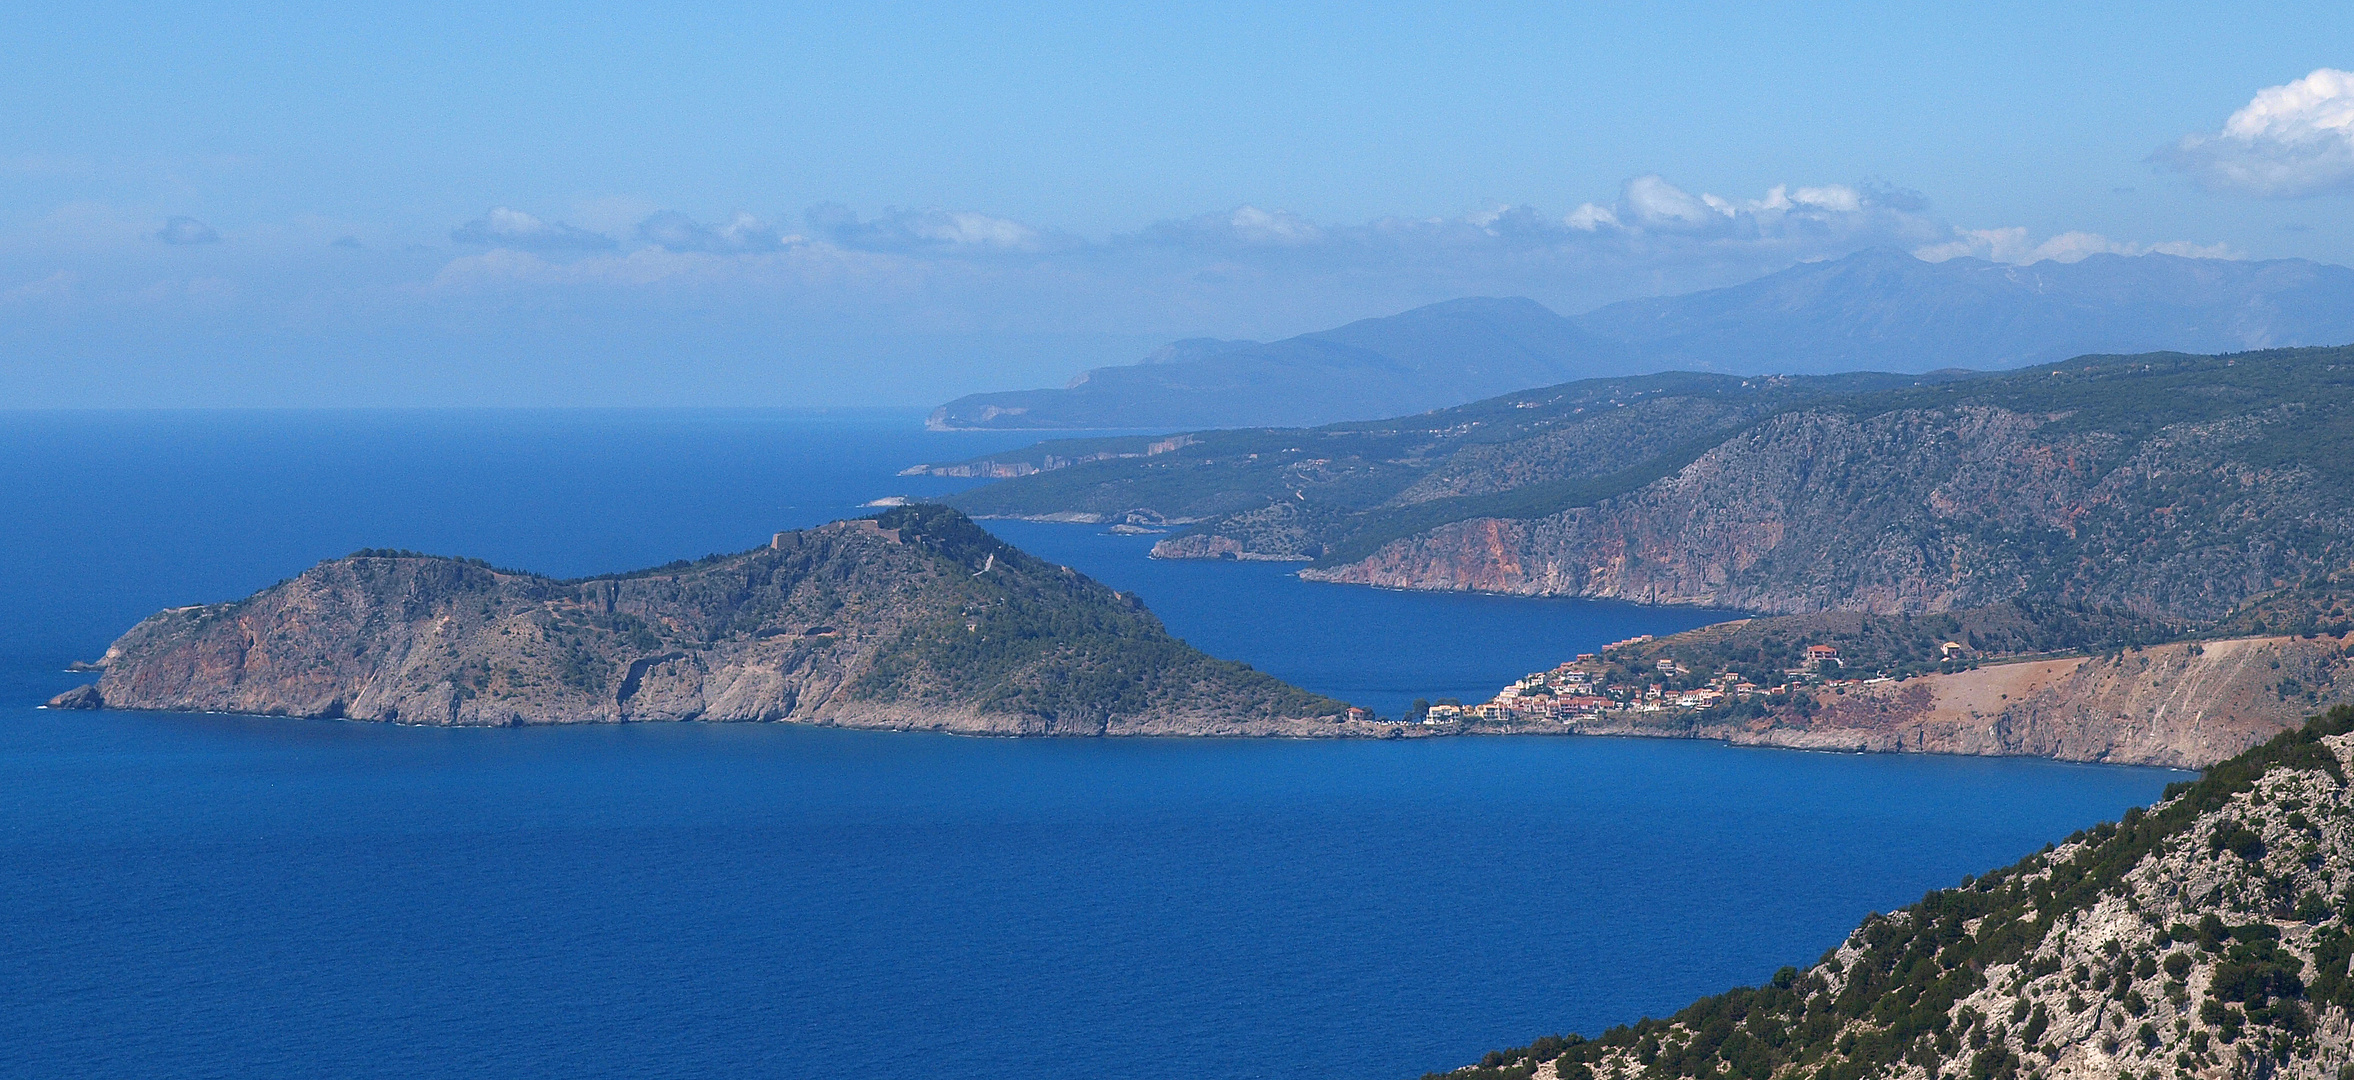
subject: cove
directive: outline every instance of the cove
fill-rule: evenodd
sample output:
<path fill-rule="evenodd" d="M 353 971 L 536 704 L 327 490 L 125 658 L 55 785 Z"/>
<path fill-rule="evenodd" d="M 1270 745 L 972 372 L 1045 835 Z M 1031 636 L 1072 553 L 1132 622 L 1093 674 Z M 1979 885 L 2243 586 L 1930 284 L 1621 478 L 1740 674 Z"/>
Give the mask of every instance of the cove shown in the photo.
<path fill-rule="evenodd" d="M 1417 592 L 1309 582 L 1294 576 L 1298 563 L 1152 559 L 1147 556 L 1157 536 L 1110 535 L 1097 526 L 989 520 L 985 525 L 1008 542 L 1139 596 L 1174 633 L 1212 655 L 1244 660 L 1285 680 L 1395 718 L 1416 698 L 1483 702 L 1509 681 L 1640 634 L 1664 635 L 1742 616 L 1740 612 L 1688 607 L 1649 607 L 1613 601 L 1506 596 L 1461 592 Z"/>

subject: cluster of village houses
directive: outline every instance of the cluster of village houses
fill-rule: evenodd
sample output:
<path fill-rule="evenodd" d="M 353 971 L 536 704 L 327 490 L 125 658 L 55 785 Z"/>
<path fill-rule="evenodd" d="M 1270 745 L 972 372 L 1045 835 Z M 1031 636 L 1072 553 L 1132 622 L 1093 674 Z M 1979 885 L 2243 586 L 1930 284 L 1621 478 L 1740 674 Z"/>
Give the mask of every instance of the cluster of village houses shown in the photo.
<path fill-rule="evenodd" d="M 1845 664 L 1836 648 L 1822 643 L 1807 646 L 1803 666 L 1783 672 L 1785 682 L 1763 687 L 1731 672 L 1719 672 L 1702 685 L 1678 690 L 1667 690 L 1667 682 L 1684 680 L 1691 672 L 1671 659 L 1656 660 L 1659 681 L 1643 680 L 1633 683 L 1605 683 L 1610 664 L 1602 658 L 1609 651 L 1650 641 L 1647 636 L 1611 644 L 1601 653 L 1586 653 L 1551 670 L 1532 673 L 1503 688 L 1492 700 L 1476 705 L 1439 704 L 1431 706 L 1421 723 L 1440 724 L 1469 720 L 1576 722 L 1598 720 L 1611 713 L 1653 713 L 1707 710 L 1734 703 L 1816 687 L 1838 690 L 1853 686 L 1874 686 L 1896 681 L 1884 675 L 1861 678 L 1845 677 Z M 1940 649 L 1948 659 L 1966 651 L 1960 643 L 1945 642 Z"/>

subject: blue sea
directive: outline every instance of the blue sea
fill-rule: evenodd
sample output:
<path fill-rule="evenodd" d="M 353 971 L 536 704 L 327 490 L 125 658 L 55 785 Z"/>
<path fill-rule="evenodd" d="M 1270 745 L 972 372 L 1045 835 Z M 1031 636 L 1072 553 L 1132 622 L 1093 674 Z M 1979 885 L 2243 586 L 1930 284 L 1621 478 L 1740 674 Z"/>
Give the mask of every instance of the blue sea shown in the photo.
<path fill-rule="evenodd" d="M 2180 773 L 2031 761 L 1813 754 L 1673 741 L 1559 738 L 1330 742 L 1259 740 L 1022 740 L 704 724 L 471 731 L 216 716 L 40 712 L 31 706 L 82 679 L 61 670 L 155 608 L 236 597 L 358 547 L 413 547 L 572 576 L 751 547 L 774 531 L 849 516 L 880 495 L 937 496 L 966 482 L 896 476 L 901 467 L 1024 444 L 1028 435 L 925 433 L 912 412 L 0 413 L 0 1029 L 0 1076 L 510 1077 L 1409 1078 L 1553 1031 L 1595 1031 L 1814 959 L 1865 913 L 1898 906 L 2148 800 Z M 1151 562 L 1149 541 L 1078 526 L 990 523 L 1008 540 L 1141 595 L 1178 634 L 1210 651 L 1393 715 L 1414 697 L 1483 697 L 1509 678 L 1619 637 L 1692 627 L 1720 613 L 1577 602 L 1412 594 L 1301 583 L 1282 565 Z"/>

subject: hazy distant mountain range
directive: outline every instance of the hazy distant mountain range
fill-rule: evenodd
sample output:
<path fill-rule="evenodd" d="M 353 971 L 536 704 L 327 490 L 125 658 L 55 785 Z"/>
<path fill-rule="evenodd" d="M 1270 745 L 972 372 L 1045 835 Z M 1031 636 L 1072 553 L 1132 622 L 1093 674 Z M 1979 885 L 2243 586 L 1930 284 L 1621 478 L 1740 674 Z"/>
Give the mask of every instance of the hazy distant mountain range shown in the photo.
<path fill-rule="evenodd" d="M 1948 368 L 2001 369 L 2089 354 L 2169 350 L 2209 352 L 2354 342 L 2354 269 L 2300 260 L 2251 261 L 2099 255 L 2076 262 L 2015 266 L 1965 258 L 1930 264 L 1901 252 L 1877 250 L 1789 269 L 1736 287 L 1620 303 L 1568 317 L 1522 297 L 1455 300 L 1270 343 L 1193 339 L 1167 345 L 1137 365 L 1092 369 L 1067 388 L 970 394 L 935 410 L 934 427 L 1039 429 L 1297 426 L 1407 414 L 1569 380 L 1673 370 L 1795 374 L 1864 370 L 1923 372 Z"/>
<path fill-rule="evenodd" d="M 1532 299 L 1470 297 L 1270 343 L 1193 339 L 1168 345 L 1138 365 L 1092 369 L 1065 389 L 986 393 L 963 397 L 933 412 L 933 428 L 1064 429 L 1289 426 L 1419 412 L 1530 386 L 1556 384 L 1600 363 L 1615 372 L 1626 366 L 1623 346 L 1595 337 Z"/>

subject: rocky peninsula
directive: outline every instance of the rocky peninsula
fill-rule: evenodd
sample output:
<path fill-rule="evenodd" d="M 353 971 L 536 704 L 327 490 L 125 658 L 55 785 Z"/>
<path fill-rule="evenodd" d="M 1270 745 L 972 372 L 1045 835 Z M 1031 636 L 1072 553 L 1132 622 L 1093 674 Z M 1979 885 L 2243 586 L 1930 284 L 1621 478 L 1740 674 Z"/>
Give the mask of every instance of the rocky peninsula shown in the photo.
<path fill-rule="evenodd" d="M 759 549 L 625 574 L 566 580 L 410 552 L 364 551 L 325 563 L 240 601 L 163 610 L 130 629 L 105 652 L 100 681 L 53 698 L 51 707 L 203 711 L 467 726 L 674 720 L 785 720 L 849 726 L 1041 735 L 1174 734 L 1307 735 L 1381 734 L 1396 727 L 1351 720 L 1345 704 L 1295 688 L 1241 664 L 1214 659 L 1177 640 L 1134 598 L 1002 543 L 952 509 L 908 505 L 871 517 L 781 534 Z"/>

